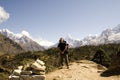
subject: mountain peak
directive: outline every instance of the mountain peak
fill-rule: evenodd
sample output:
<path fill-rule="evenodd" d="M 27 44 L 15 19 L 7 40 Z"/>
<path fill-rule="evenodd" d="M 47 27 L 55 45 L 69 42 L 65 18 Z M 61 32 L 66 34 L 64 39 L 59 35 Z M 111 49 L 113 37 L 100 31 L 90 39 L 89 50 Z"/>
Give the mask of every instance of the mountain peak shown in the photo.
<path fill-rule="evenodd" d="M 115 33 L 119 33 L 120 31 L 120 24 L 118 25 L 111 30 Z"/>
<path fill-rule="evenodd" d="M 103 31 L 102 31 L 100 35 L 94 35 L 96 36 L 90 35 L 89 35 L 81 40 L 75 39 L 69 34 L 65 37 L 64 38 L 67 43 L 72 47 L 78 47 L 86 45 L 97 45 L 101 44 L 114 43 L 120 43 L 120 36 L 119 38 L 120 34 L 120 24 L 118 25 L 117 26 L 113 28 L 109 28 Z M 50 47 L 52 44 L 54 47 L 54 43 L 48 41 L 40 38 L 33 39 L 28 32 L 24 30 L 19 34 L 15 34 L 12 32 L 11 32 L 7 29 L 2 29 L 4 30 L 0 30 L 0 32 L 4 35 L 17 42 L 23 42 L 24 40 L 24 43 L 29 42 L 34 40 L 35 41 L 38 43 L 39 43 L 39 45 L 46 47 Z M 56 47 L 56 44 L 55 45 Z"/>
<path fill-rule="evenodd" d="M 0 30 L 2 31 L 12 33 L 6 28 L 4 29 Z"/>
<path fill-rule="evenodd" d="M 30 36 L 29 32 L 28 32 L 24 30 L 21 32 L 21 34 L 30 38 Z"/>
<path fill-rule="evenodd" d="M 6 28 L 1 30 L 0 31 L 0 32 L 5 34 L 5 35 L 9 34 L 13 34 L 14 33 L 10 31 Z"/>
<path fill-rule="evenodd" d="M 21 47 L 27 51 L 35 51 L 44 50 L 44 47 L 38 44 L 37 42 L 33 41 L 33 40 L 30 36 L 30 34 L 26 31 L 22 31 L 22 33 L 18 34 L 16 34 L 12 32 L 11 32 L 7 29 L 2 29 L 1 31 L 0 29 L 0 33 L 14 41 L 18 43 Z"/>

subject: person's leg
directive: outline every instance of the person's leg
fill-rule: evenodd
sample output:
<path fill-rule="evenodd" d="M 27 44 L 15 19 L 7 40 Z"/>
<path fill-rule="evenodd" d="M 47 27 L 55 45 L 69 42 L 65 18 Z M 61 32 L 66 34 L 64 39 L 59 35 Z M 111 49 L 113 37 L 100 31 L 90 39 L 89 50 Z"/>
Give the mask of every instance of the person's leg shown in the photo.
<path fill-rule="evenodd" d="M 69 69 L 69 61 L 68 54 L 63 55 L 65 56 L 65 62 L 68 69 Z"/>
<path fill-rule="evenodd" d="M 63 54 L 60 54 L 60 65 L 61 69 L 63 65 L 63 61 L 64 55 Z"/>

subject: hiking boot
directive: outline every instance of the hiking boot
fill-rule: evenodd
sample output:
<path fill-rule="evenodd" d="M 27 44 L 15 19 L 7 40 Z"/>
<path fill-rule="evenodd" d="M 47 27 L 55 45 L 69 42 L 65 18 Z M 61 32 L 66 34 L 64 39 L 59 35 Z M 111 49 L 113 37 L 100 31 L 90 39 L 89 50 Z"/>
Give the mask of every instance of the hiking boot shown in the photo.
<path fill-rule="evenodd" d="M 63 69 L 63 66 L 60 66 L 59 69 Z"/>
<path fill-rule="evenodd" d="M 67 66 L 67 69 L 69 69 L 69 66 Z"/>

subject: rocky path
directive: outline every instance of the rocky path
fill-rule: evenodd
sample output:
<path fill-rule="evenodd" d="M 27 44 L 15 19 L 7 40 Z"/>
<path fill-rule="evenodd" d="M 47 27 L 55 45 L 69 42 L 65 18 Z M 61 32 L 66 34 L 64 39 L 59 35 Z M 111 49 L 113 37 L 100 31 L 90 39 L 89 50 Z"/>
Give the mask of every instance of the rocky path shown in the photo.
<path fill-rule="evenodd" d="M 116 76 L 104 77 L 100 76 L 101 73 L 106 70 L 106 68 L 91 61 L 86 60 L 82 60 L 80 61 L 71 63 L 70 68 L 71 69 L 66 69 L 66 67 L 65 67 L 62 69 L 57 70 L 53 72 L 46 74 L 46 80 L 120 80 L 120 76 Z"/>

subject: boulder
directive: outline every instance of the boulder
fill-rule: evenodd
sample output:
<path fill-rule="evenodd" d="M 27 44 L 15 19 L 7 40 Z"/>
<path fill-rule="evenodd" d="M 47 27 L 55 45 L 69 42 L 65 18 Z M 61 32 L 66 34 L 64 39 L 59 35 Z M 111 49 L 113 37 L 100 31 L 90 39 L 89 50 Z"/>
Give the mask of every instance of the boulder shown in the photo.
<path fill-rule="evenodd" d="M 40 75 L 45 75 L 45 71 L 43 70 L 38 70 L 34 69 L 33 71 L 32 69 L 33 74 Z"/>
<path fill-rule="evenodd" d="M 45 70 L 46 68 L 47 67 L 43 66 L 36 62 L 35 62 L 30 66 L 33 68 L 37 70 Z"/>
<path fill-rule="evenodd" d="M 45 80 L 45 77 L 47 76 L 43 75 L 31 75 L 33 76 L 25 75 L 21 75 L 22 80 Z"/>
<path fill-rule="evenodd" d="M 19 76 L 11 75 L 9 76 L 9 80 L 20 80 L 20 77 Z"/>
<path fill-rule="evenodd" d="M 18 66 L 18 69 L 21 70 L 23 69 L 23 66 Z"/>
<path fill-rule="evenodd" d="M 23 71 L 22 70 L 21 75 L 30 75 L 34 72 L 30 71 Z"/>
<path fill-rule="evenodd" d="M 9 76 L 9 80 L 45 80 L 46 75 L 45 77 L 45 71 L 46 67 L 44 62 L 38 59 L 36 61 L 31 64 L 28 63 L 25 67 L 25 64 L 23 68 L 23 66 L 18 66 L 18 68 L 14 70 L 12 74 Z"/>
<path fill-rule="evenodd" d="M 12 74 L 13 75 L 19 76 L 21 74 L 22 70 L 16 69 L 15 69 Z"/>
<path fill-rule="evenodd" d="M 37 58 L 36 62 L 43 66 L 46 64 L 42 61 L 38 59 Z"/>

